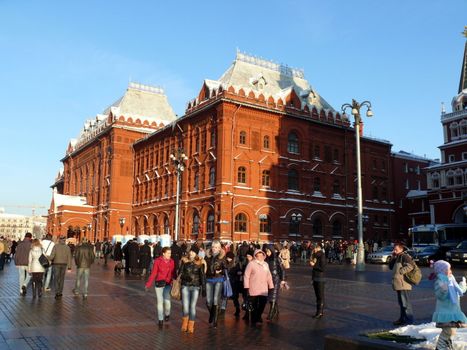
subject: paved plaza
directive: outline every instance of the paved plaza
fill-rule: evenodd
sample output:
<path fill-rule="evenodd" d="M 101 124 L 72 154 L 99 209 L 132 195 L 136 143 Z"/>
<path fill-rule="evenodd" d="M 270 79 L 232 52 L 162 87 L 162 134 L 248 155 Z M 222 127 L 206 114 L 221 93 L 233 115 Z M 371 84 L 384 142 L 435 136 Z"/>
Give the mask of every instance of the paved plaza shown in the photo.
<path fill-rule="evenodd" d="M 20 297 L 17 271 L 13 263 L 7 264 L 4 271 L 0 273 L 0 349 L 126 349 L 130 347 L 137 349 L 179 349 L 187 346 L 193 349 L 216 348 L 234 346 L 258 349 L 272 347 L 276 349 L 324 349 L 324 335 L 333 334 L 355 335 L 367 330 L 392 328 L 391 322 L 399 317 L 396 296 L 391 287 L 391 274 L 385 265 L 368 265 L 365 273 L 356 273 L 351 265 L 328 265 L 328 281 L 326 285 L 326 303 L 325 318 L 316 321 L 312 317 L 315 311 L 314 296 L 311 285 L 311 269 L 306 266 L 293 265 L 287 278 L 292 289 L 281 294 L 279 322 L 270 324 L 266 323 L 260 328 L 251 328 L 241 320 L 236 320 L 233 315 L 233 307 L 230 303 L 224 320 L 220 322 L 218 329 L 211 329 L 207 323 L 208 315 L 203 298 L 198 301 L 198 317 L 193 335 L 180 333 L 181 303 L 173 300 L 171 320 L 166 323 L 163 331 L 158 330 L 155 318 L 155 295 L 153 291 L 145 292 L 143 279 L 133 276 L 114 276 L 112 261 L 108 268 L 96 263 L 91 272 L 89 297 L 86 301 L 72 295 L 75 270 L 67 273 L 63 300 L 55 301 L 53 292 L 45 293 L 42 298 L 33 300 L 29 289 L 27 297 Z M 434 299 L 431 282 L 426 280 L 411 294 L 417 323 L 429 321 L 434 307 Z M 464 273 L 460 270 L 454 270 L 459 277 Z M 429 274 L 429 269 L 423 269 L 425 277 Z M 467 303 L 463 300 L 464 311 Z"/>

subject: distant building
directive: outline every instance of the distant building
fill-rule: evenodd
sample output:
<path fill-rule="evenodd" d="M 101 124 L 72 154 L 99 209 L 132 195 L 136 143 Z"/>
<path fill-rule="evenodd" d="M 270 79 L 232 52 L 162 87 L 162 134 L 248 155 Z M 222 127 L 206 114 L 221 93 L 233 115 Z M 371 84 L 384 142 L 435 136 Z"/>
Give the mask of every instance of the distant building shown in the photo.
<path fill-rule="evenodd" d="M 443 129 L 444 140 L 444 144 L 439 147 L 441 151 L 441 163 L 430 167 L 427 170 L 428 193 L 430 208 L 430 220 L 432 224 L 467 223 L 467 39 L 466 41 L 464 51 L 463 63 L 462 63 L 458 93 L 452 100 L 452 112 L 448 113 L 443 109 L 441 115 L 441 121 Z"/>
<path fill-rule="evenodd" d="M 55 235 L 63 235 L 80 238 L 85 236 L 93 240 L 110 237 L 122 231 L 131 232 L 131 220 L 133 165 L 133 157 L 132 144 L 139 139 L 175 120 L 175 115 L 163 91 L 159 88 L 134 83 L 130 83 L 123 97 L 93 119 L 87 121 L 77 139 L 71 140 L 62 161 L 63 167 L 52 186 L 53 192 L 52 200 L 48 215 L 47 231 Z M 126 218 L 125 227 L 120 227 L 120 218 Z"/>
<path fill-rule="evenodd" d="M 392 153 L 392 164 L 393 184 L 395 204 L 395 220 L 396 234 L 395 239 L 407 239 L 408 229 L 414 226 L 428 224 L 430 223 L 430 216 L 426 176 L 426 168 L 438 163 L 436 161 L 422 157 L 404 151 L 400 151 L 396 153 Z"/>
<path fill-rule="evenodd" d="M 0 237 L 2 236 L 14 240 L 21 240 L 27 232 L 33 232 L 34 226 L 34 221 L 32 217 L 22 215 L 3 213 L 5 212 L 0 212 Z"/>

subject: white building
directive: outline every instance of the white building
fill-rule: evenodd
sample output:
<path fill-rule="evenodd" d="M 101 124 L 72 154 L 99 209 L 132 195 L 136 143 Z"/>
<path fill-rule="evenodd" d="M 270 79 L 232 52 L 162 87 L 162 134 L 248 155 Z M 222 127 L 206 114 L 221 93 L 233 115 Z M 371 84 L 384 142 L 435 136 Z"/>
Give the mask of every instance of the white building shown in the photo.
<path fill-rule="evenodd" d="M 0 212 L 0 237 L 2 236 L 10 239 L 19 240 L 23 239 L 25 234 L 29 232 L 33 233 L 34 227 L 34 221 L 32 217 L 21 215 L 13 214 L 9 214 Z"/>

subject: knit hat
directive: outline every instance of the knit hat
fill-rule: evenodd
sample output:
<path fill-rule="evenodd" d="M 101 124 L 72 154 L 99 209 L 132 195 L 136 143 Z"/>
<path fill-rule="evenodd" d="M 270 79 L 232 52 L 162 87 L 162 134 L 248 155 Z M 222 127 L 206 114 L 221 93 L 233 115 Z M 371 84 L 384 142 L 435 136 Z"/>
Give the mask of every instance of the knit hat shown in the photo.
<path fill-rule="evenodd" d="M 190 249 L 190 251 L 193 251 L 197 256 L 198 254 L 200 249 L 199 248 L 197 245 L 193 244 Z"/>
<path fill-rule="evenodd" d="M 226 258 L 229 258 L 233 260 L 235 257 L 234 253 L 230 251 L 226 253 Z"/>
<path fill-rule="evenodd" d="M 246 255 L 250 255 L 252 258 L 254 255 L 254 251 L 250 249 L 246 252 Z"/>
<path fill-rule="evenodd" d="M 263 250 L 259 249 L 256 249 L 254 252 L 254 256 L 255 258 L 257 254 L 262 253 L 265 257 L 266 255 Z"/>
<path fill-rule="evenodd" d="M 439 260 L 435 262 L 433 268 L 434 266 L 434 272 L 437 274 L 446 274 L 446 272 L 450 269 L 451 265 L 447 262 L 443 260 Z"/>

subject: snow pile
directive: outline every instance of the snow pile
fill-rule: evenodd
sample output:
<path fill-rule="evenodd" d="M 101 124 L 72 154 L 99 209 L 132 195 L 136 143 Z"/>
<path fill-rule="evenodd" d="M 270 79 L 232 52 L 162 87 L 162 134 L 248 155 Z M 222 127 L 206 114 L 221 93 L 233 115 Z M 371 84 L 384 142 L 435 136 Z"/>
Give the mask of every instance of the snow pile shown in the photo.
<path fill-rule="evenodd" d="M 404 326 L 393 330 L 390 332 L 399 335 L 404 335 L 419 339 L 425 338 L 426 340 L 417 344 L 412 344 L 411 347 L 421 349 L 435 349 L 436 343 L 441 330 L 440 328 L 436 328 L 434 322 L 417 325 L 412 325 Z M 457 333 L 455 337 L 453 337 L 453 344 L 455 350 L 467 350 L 467 328 L 461 328 L 457 329 Z"/>

